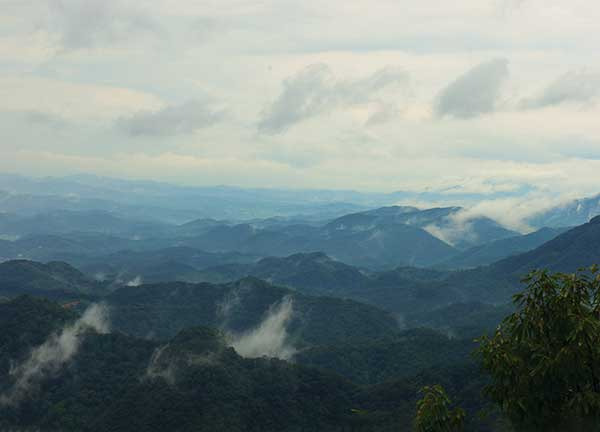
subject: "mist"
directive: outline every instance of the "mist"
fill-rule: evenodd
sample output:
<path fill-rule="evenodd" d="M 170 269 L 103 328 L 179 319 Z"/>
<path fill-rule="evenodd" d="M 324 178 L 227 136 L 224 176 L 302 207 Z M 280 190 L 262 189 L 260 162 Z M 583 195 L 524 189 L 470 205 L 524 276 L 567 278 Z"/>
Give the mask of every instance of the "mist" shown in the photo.
<path fill-rule="evenodd" d="M 137 287 L 141 285 L 142 285 L 143 281 L 141 276 L 139 275 L 134 278 L 126 283 L 126 286 L 131 287 Z"/>
<path fill-rule="evenodd" d="M 291 298 L 286 297 L 280 302 L 272 305 L 261 323 L 255 328 L 239 335 L 233 335 L 230 344 L 241 356 L 249 358 L 265 357 L 273 357 L 286 360 L 291 358 L 295 354 L 296 350 L 289 342 L 288 337 L 287 326 L 293 315 L 293 302 Z"/>
<path fill-rule="evenodd" d="M 76 354 L 88 330 L 103 334 L 108 333 L 109 329 L 108 308 L 102 304 L 93 304 L 87 308 L 83 315 L 74 323 L 66 325 L 60 332 L 50 335 L 44 343 L 33 349 L 27 358 L 21 363 L 10 368 L 9 375 L 14 381 L 14 385 L 8 393 L 0 395 L 0 405 L 7 405 L 16 406 L 24 399 L 36 391 L 44 380 L 56 374 L 67 365 Z"/>

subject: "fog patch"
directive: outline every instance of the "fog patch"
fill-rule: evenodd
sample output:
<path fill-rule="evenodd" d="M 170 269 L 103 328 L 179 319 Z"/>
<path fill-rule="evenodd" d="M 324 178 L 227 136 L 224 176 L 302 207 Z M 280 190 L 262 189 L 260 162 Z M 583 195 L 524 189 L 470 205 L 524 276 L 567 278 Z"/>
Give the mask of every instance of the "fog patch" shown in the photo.
<path fill-rule="evenodd" d="M 171 345 L 167 344 L 156 349 L 152 355 L 142 379 L 161 379 L 170 385 L 175 385 L 181 372 L 191 367 L 213 365 L 219 362 L 218 356 L 221 352 L 205 352 L 201 354 L 189 352 L 176 352 L 175 357 L 170 349 Z"/>
<path fill-rule="evenodd" d="M 222 326 L 226 327 L 229 321 L 229 319 L 233 311 L 240 307 L 242 302 L 240 290 L 244 290 L 243 286 L 242 288 L 236 288 L 230 291 L 221 301 L 216 304 L 216 315 L 220 320 Z"/>
<path fill-rule="evenodd" d="M 142 285 L 143 281 L 141 276 L 139 275 L 133 279 L 127 282 L 126 285 L 126 286 L 131 287 L 137 287 L 141 285 Z"/>
<path fill-rule="evenodd" d="M 446 223 L 442 225 L 435 224 L 435 223 L 427 225 L 423 229 L 435 237 L 452 246 L 456 245 L 460 242 L 464 242 L 473 244 L 477 242 L 479 238 L 477 234 L 472 228 L 472 219 L 464 219 L 455 215 L 451 215 L 446 219 Z"/>
<path fill-rule="evenodd" d="M 553 208 L 570 203 L 571 198 L 567 196 L 550 197 L 539 194 L 529 194 L 525 196 L 495 199 L 482 201 L 468 208 L 464 208 L 448 217 L 444 224 L 431 224 L 423 228 L 428 232 L 439 239 L 449 244 L 453 245 L 459 241 L 477 242 L 477 235 L 472 230 L 473 221 L 478 218 L 485 217 L 491 219 L 506 228 L 525 234 L 535 231 L 538 227 L 531 223 L 532 218 L 536 217 Z"/>
<path fill-rule="evenodd" d="M 58 373 L 73 357 L 77 352 L 82 341 L 87 331 L 92 330 L 98 333 L 104 334 L 109 332 L 108 308 L 102 304 L 92 304 L 77 321 L 64 327 L 59 333 L 54 333 L 41 345 L 33 349 L 26 360 L 22 363 L 11 367 L 9 375 L 14 381 L 14 385 L 8 393 L 0 395 L 0 405 L 7 405 L 16 406 L 25 398 L 37 390 L 43 380 Z"/>
<path fill-rule="evenodd" d="M 107 280 L 107 276 L 106 273 L 102 272 L 98 272 L 93 275 L 94 280 L 95 280 L 99 282 L 104 282 Z"/>
<path fill-rule="evenodd" d="M 272 305 L 261 323 L 255 328 L 241 334 L 231 336 L 230 345 L 234 348 L 237 353 L 246 358 L 269 357 L 274 357 L 286 360 L 290 359 L 296 352 L 295 348 L 289 343 L 288 338 L 287 326 L 293 315 L 293 300 L 289 297 L 285 297 L 279 303 Z"/>
<path fill-rule="evenodd" d="M 159 378 L 162 379 L 172 386 L 175 382 L 175 366 L 173 362 L 169 362 L 165 363 L 163 354 L 169 345 L 165 345 L 158 348 L 153 352 L 145 373 L 145 378 L 151 379 L 155 379 Z"/>

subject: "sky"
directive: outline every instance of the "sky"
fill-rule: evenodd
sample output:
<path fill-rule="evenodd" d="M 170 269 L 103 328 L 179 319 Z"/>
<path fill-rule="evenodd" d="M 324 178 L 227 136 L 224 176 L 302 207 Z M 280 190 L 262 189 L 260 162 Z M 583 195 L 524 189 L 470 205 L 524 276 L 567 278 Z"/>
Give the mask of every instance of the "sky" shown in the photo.
<path fill-rule="evenodd" d="M 476 193 L 488 197 L 514 195 L 532 201 L 547 196 L 584 196 L 600 192 L 600 31 L 600 3 L 580 0 L 461 0 L 377 1 L 201 0 L 0 0 L 0 171 L 39 176 L 85 173 L 127 178 L 142 178 L 196 185 L 222 184 L 257 187 L 354 189 L 365 191 L 440 191 L 447 195 Z"/>

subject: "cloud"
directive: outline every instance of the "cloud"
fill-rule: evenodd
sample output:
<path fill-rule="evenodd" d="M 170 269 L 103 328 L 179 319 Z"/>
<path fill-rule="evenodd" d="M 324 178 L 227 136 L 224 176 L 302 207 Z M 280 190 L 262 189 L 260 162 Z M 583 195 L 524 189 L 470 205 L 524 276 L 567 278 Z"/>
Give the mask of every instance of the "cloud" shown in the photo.
<path fill-rule="evenodd" d="M 0 111 L 29 113 L 28 124 L 33 120 L 39 121 L 43 119 L 60 119 L 64 122 L 75 120 L 79 121 L 111 119 L 120 116 L 125 116 L 143 109 L 158 109 L 161 105 L 161 101 L 153 94 L 115 86 L 86 84 L 25 75 L 21 76 L 0 76 Z"/>
<path fill-rule="evenodd" d="M 18 405 L 22 400 L 35 391 L 43 380 L 59 372 L 74 356 L 77 352 L 87 330 L 93 330 L 99 333 L 107 333 L 109 329 L 107 308 L 103 305 L 95 304 L 89 307 L 75 323 L 65 326 L 59 334 L 53 334 L 41 345 L 32 350 L 29 356 L 23 363 L 11 368 L 9 375 L 15 381 L 12 389 L 6 394 L 0 395 L 0 405 Z"/>
<path fill-rule="evenodd" d="M 156 111 L 142 111 L 127 117 L 122 117 L 116 121 L 117 128 L 131 136 L 169 136 L 191 134 L 202 128 L 210 126 L 218 122 L 223 118 L 224 114 L 223 110 L 213 107 L 213 102 L 208 99 L 193 99 L 178 105 L 171 105 Z"/>
<path fill-rule="evenodd" d="M 126 286 L 131 287 L 137 287 L 143 284 L 142 277 L 139 275 L 133 279 L 127 282 L 126 285 Z"/>
<path fill-rule="evenodd" d="M 363 105 L 375 102 L 379 104 L 380 110 L 375 113 L 375 122 L 383 120 L 385 116 L 381 116 L 381 107 L 387 107 L 387 118 L 390 112 L 389 104 L 384 104 L 377 93 L 393 85 L 407 86 L 408 80 L 408 74 L 400 68 L 388 66 L 378 70 L 372 75 L 362 79 L 345 81 L 337 80 L 327 65 L 320 63 L 307 66 L 296 74 L 283 82 L 283 90 L 277 99 L 262 114 L 258 127 L 260 131 L 268 133 L 278 133 L 283 132 L 297 123 L 344 106 Z"/>
<path fill-rule="evenodd" d="M 147 15 L 139 10 L 135 10 L 118 0 L 49 0 L 50 19 L 48 25 L 51 29 L 59 34 L 61 44 L 65 50 L 75 50 L 85 48 L 92 48 L 100 45 L 109 44 L 127 39 L 133 34 L 141 32 L 148 33 L 156 33 L 161 31 L 158 25 Z"/>
<path fill-rule="evenodd" d="M 233 335 L 230 343 L 237 353 L 244 357 L 253 358 L 265 356 L 283 359 L 289 359 L 294 355 L 295 350 L 288 342 L 287 326 L 293 315 L 293 303 L 290 297 L 285 297 L 280 303 L 272 305 L 263 321 L 254 329 L 239 335 Z"/>
<path fill-rule="evenodd" d="M 530 109 L 541 108 L 569 103 L 587 104 L 595 102 L 600 94 L 600 73 L 596 73 L 587 71 L 571 71 L 564 74 L 559 77 L 540 92 L 537 96 L 521 101 L 520 106 L 524 109 Z"/>
<path fill-rule="evenodd" d="M 35 110 L 26 110 L 21 112 L 22 115 L 25 121 L 33 125 L 41 125 L 53 127 L 61 127 L 66 126 L 67 122 L 62 117 L 49 113 L 41 111 Z"/>
<path fill-rule="evenodd" d="M 497 109 L 501 89 L 509 74 L 508 69 L 508 61 L 504 59 L 495 59 L 480 64 L 469 70 L 447 86 L 439 93 L 435 108 L 436 115 L 440 117 L 449 116 L 457 118 L 470 118 L 489 113 Z"/>
<path fill-rule="evenodd" d="M 481 217 L 487 217 L 510 229 L 524 233 L 532 232 L 534 228 L 528 223 L 532 217 L 545 211 L 571 201 L 569 196 L 550 196 L 538 193 L 531 193 L 524 196 L 483 200 L 475 204 L 449 216 L 446 226 L 430 226 L 425 229 L 435 236 L 451 244 L 470 232 L 471 224 L 474 219 Z"/>
<path fill-rule="evenodd" d="M 174 385 L 176 377 L 177 367 L 174 361 L 164 361 L 163 358 L 165 352 L 170 348 L 168 344 L 157 348 L 153 353 L 146 369 L 145 377 L 151 379 L 161 378 L 166 381 L 170 385 Z"/>
<path fill-rule="evenodd" d="M 442 225 L 434 224 L 427 225 L 423 229 L 435 237 L 450 245 L 455 246 L 460 242 L 469 243 L 475 243 L 478 239 L 477 233 L 473 231 L 472 227 L 473 221 L 470 219 L 453 218 L 451 214 L 447 219 L 446 223 Z"/>

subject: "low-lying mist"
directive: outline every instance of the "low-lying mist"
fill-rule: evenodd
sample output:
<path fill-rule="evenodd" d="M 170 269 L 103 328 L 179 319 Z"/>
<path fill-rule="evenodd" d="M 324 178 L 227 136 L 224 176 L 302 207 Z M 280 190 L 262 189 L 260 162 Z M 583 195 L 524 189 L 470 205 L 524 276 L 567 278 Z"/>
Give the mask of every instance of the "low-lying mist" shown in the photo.
<path fill-rule="evenodd" d="M 8 373 L 14 382 L 12 387 L 7 393 L 0 395 L 0 405 L 9 405 L 16 406 L 26 397 L 37 389 L 43 380 L 59 372 L 76 354 L 87 331 L 92 330 L 99 333 L 108 333 L 109 329 L 108 308 L 102 304 L 94 304 L 89 306 L 82 316 L 76 321 L 63 327 L 61 331 L 50 335 L 45 342 L 31 351 L 29 355 L 22 363 L 12 366 Z"/>
<path fill-rule="evenodd" d="M 269 357 L 274 357 L 286 360 L 291 358 L 295 354 L 296 350 L 290 343 L 287 327 L 293 315 L 293 300 L 289 297 L 285 297 L 278 303 L 271 306 L 262 322 L 255 328 L 243 333 L 236 335 L 231 335 L 230 344 L 241 356 L 249 358 L 255 358 L 264 356 Z"/>

